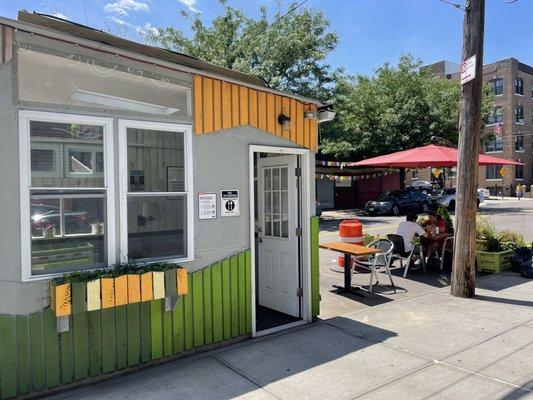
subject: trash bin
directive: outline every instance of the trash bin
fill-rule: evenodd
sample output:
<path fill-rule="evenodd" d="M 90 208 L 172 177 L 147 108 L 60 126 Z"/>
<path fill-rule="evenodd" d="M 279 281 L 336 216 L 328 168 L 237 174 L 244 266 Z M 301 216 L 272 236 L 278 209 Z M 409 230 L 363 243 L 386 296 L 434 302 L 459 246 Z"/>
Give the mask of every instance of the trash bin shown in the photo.
<path fill-rule="evenodd" d="M 352 243 L 357 244 L 364 245 L 364 241 L 363 226 L 361 222 L 357 219 L 350 220 L 343 220 L 339 225 L 339 240 L 343 242 Z M 344 268 L 344 257 L 339 255 L 338 259 L 338 263 L 339 267 Z"/>

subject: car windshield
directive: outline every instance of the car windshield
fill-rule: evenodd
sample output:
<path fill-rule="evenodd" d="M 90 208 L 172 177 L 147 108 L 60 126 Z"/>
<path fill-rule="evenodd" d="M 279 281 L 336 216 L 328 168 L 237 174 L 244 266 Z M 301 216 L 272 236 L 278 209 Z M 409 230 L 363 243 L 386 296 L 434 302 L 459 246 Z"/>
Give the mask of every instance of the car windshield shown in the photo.
<path fill-rule="evenodd" d="M 436 193 L 438 194 L 436 195 L 441 196 L 451 195 L 455 194 L 455 189 L 442 189 Z"/>
<path fill-rule="evenodd" d="M 397 191 L 386 191 L 378 197 L 376 201 L 381 201 L 381 202 L 385 201 L 389 201 L 397 197 L 399 192 Z"/>

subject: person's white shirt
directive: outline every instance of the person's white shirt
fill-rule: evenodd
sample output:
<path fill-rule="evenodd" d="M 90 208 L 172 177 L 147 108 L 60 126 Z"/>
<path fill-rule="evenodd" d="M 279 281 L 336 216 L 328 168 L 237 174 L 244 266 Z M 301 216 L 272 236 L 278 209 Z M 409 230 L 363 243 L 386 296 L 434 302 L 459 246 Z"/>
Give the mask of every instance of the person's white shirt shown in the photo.
<path fill-rule="evenodd" d="M 404 248 L 406 252 L 410 252 L 413 246 L 415 235 L 423 236 L 425 234 L 425 230 L 421 226 L 415 222 L 408 221 L 404 221 L 399 224 L 397 229 L 396 234 L 402 236 L 404 241 Z"/>

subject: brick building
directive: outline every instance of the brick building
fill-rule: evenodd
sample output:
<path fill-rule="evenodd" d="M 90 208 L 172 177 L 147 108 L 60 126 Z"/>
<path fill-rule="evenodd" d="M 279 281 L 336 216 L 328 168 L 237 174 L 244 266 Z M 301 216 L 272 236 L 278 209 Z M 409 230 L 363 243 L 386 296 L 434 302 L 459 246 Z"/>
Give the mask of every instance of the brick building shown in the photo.
<path fill-rule="evenodd" d="M 494 106 L 491 115 L 486 123 L 486 132 L 494 132 L 496 137 L 494 141 L 487 142 L 481 150 L 489 155 L 522 162 L 525 166 L 505 166 L 503 176 L 500 172 L 500 167 L 494 166 L 480 167 L 479 174 L 479 186 L 489 189 L 493 194 L 514 195 L 514 189 L 518 183 L 525 185 L 529 191 L 532 184 L 533 166 L 533 67 L 522 63 L 513 58 L 510 58 L 484 65 L 484 82 L 489 84 L 494 92 Z M 428 66 L 436 76 L 448 79 L 459 79 L 459 65 L 448 61 L 441 61 Z M 429 179 L 429 170 L 418 172 L 419 179 Z"/>

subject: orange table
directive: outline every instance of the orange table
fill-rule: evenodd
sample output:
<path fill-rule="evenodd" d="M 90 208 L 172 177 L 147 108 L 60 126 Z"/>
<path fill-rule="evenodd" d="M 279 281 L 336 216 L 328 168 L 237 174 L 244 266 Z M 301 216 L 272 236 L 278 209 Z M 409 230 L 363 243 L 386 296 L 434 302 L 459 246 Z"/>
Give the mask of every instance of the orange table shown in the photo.
<path fill-rule="evenodd" d="M 344 288 L 339 288 L 341 292 L 351 292 L 351 280 L 352 276 L 351 263 L 351 256 L 360 256 L 371 255 L 379 253 L 379 249 L 366 247 L 366 246 L 343 242 L 331 242 L 327 243 L 319 244 L 319 247 L 325 249 L 342 253 L 344 254 Z"/>

